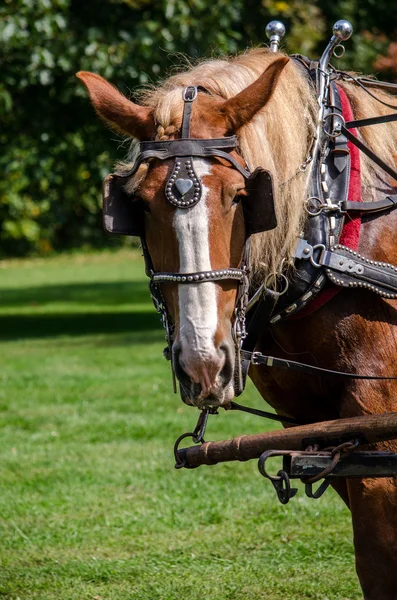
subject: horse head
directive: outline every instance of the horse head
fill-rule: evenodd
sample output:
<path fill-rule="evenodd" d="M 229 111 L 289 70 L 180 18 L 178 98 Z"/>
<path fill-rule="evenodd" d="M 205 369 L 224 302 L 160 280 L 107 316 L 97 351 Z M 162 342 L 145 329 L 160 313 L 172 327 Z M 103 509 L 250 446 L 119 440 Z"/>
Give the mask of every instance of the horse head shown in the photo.
<path fill-rule="evenodd" d="M 172 361 L 184 401 L 200 407 L 226 405 L 234 398 L 234 380 L 236 348 L 242 341 L 236 338 L 236 305 L 248 280 L 244 260 L 249 234 L 244 217 L 244 208 L 250 172 L 239 150 L 236 134 L 252 120 L 269 102 L 288 59 L 282 56 L 273 61 L 253 83 L 232 97 L 225 99 L 199 87 L 169 87 L 145 106 L 134 104 L 100 76 L 82 71 L 77 75 L 86 86 L 92 103 L 99 116 L 114 129 L 142 141 L 140 155 L 124 188 L 142 208 L 144 224 L 144 246 L 151 269 L 155 274 L 152 278 L 172 326 Z M 187 147 L 175 144 L 177 140 L 188 140 Z M 171 154 L 160 158 L 158 153 L 170 150 Z"/>

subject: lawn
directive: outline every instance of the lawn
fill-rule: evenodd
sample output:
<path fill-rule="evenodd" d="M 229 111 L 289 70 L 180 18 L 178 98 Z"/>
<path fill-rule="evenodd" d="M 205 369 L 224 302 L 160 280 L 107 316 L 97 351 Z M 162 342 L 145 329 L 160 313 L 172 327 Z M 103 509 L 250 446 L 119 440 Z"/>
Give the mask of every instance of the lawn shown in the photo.
<path fill-rule="evenodd" d="M 198 415 L 172 394 L 169 366 L 162 357 L 164 334 L 149 297 L 141 258 L 136 250 L 62 256 L 55 258 L 0 262 L 0 436 L 0 566 L 0 597 L 9 600 L 181 600 L 302 600 L 358 600 L 361 596 L 355 573 L 350 515 L 332 491 L 316 501 L 305 498 L 302 488 L 288 506 L 279 505 L 271 485 L 259 476 L 255 461 L 178 471 L 173 468 L 172 446 L 176 437 L 193 426 Z M 209 439 L 223 439 L 242 433 L 254 433 L 278 426 L 248 415 L 225 412 L 209 421 Z M 251 406 L 266 407 L 251 385 L 242 399 Z"/>

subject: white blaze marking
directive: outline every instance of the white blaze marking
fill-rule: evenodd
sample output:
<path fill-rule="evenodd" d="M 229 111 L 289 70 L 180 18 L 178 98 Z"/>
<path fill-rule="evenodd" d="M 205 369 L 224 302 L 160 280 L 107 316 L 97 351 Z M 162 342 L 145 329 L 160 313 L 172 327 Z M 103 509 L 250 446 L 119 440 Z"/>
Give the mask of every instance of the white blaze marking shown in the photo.
<path fill-rule="evenodd" d="M 217 327 L 217 315 L 216 286 L 212 281 L 198 284 L 178 285 L 178 293 L 180 324 L 180 338 L 184 360 L 210 358 L 216 352 L 214 344 L 214 337 Z M 194 166 L 197 176 L 201 180 L 202 192 L 201 199 L 194 207 L 185 209 L 177 209 L 175 215 L 173 223 L 179 244 L 180 266 L 180 272 L 185 273 L 211 270 L 209 242 L 208 211 L 206 202 L 208 190 L 202 183 L 203 175 L 209 174 L 209 168 L 204 160 L 194 160 Z"/>

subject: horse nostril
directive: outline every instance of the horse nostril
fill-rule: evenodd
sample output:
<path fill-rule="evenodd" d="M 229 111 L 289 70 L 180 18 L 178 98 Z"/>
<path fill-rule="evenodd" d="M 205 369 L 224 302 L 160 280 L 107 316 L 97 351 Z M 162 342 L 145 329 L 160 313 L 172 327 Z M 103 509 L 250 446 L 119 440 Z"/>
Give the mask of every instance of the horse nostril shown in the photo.
<path fill-rule="evenodd" d="M 230 344 L 225 342 L 218 348 L 224 355 L 224 363 L 219 375 L 222 381 L 226 384 L 230 381 L 233 375 L 234 365 L 234 355 Z"/>
<path fill-rule="evenodd" d="M 230 347 L 228 343 L 225 342 L 220 345 L 219 349 L 227 358 L 230 353 Z"/>

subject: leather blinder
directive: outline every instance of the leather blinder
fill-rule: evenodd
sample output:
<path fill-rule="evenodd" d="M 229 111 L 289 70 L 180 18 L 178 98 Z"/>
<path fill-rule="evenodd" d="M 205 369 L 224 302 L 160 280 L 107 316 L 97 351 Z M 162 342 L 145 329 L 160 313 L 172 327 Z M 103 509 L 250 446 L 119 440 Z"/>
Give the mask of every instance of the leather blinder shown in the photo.
<path fill-rule="evenodd" d="M 104 229 L 110 233 L 141 237 L 144 230 L 142 209 L 138 202 L 126 192 L 124 188 L 126 181 L 126 177 L 120 177 L 114 174 L 110 174 L 105 178 L 103 186 L 103 217 Z M 277 226 L 277 222 L 275 210 L 272 178 L 269 172 L 259 167 L 246 180 L 247 195 L 242 202 L 247 237 L 253 234 L 271 230 Z"/>
<path fill-rule="evenodd" d="M 143 217 L 142 210 L 138 202 L 134 202 L 134 198 L 127 193 L 124 188 L 126 181 L 124 177 L 119 177 L 111 173 L 105 178 L 103 186 L 103 219 L 104 229 L 110 233 L 132 236 L 141 236 L 143 232 Z"/>
<path fill-rule="evenodd" d="M 246 190 L 248 194 L 242 201 L 247 238 L 252 234 L 271 230 L 277 227 L 277 222 L 274 201 L 273 185 L 271 173 L 258 166 L 246 181 Z"/>

